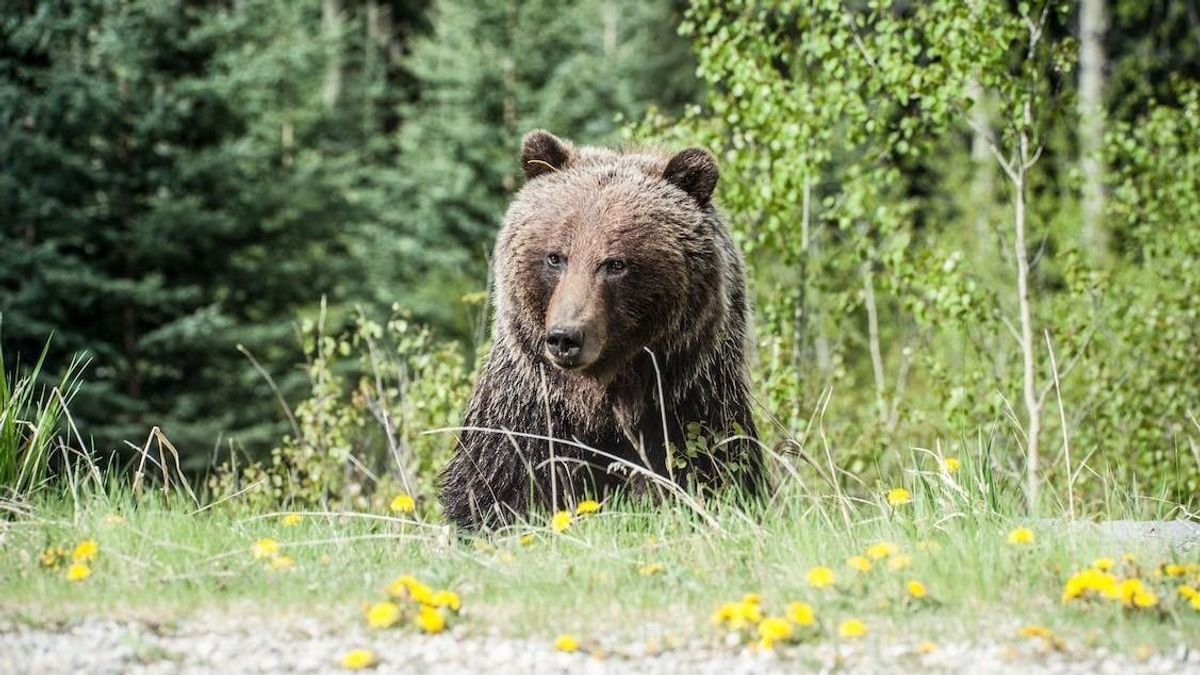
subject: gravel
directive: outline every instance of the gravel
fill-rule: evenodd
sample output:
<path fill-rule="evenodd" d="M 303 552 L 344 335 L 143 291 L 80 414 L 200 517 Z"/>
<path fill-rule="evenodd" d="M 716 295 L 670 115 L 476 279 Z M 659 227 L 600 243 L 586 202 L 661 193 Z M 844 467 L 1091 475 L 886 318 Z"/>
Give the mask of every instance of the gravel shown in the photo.
<path fill-rule="evenodd" d="M 670 673 L 738 675 L 805 672 L 888 673 L 932 672 L 1093 674 L 1160 673 L 1200 673 L 1200 653 L 1181 647 L 1165 652 L 1128 655 L 1095 650 L 1051 649 L 1038 639 L 939 644 L 932 653 L 916 655 L 911 644 L 891 644 L 873 639 L 851 646 L 816 644 L 790 647 L 780 653 L 756 653 L 745 648 L 712 642 L 684 642 L 665 635 L 634 644 L 601 644 L 604 655 L 557 653 L 547 641 L 452 634 L 426 636 L 399 630 L 367 633 L 365 629 L 336 626 L 312 618 L 257 618 L 243 615 L 196 618 L 170 625 L 88 618 L 68 625 L 46 627 L 0 623 L 0 673 L 221 673 L 340 673 L 339 658 L 353 648 L 370 648 L 380 659 L 376 672 L 435 673 Z"/>

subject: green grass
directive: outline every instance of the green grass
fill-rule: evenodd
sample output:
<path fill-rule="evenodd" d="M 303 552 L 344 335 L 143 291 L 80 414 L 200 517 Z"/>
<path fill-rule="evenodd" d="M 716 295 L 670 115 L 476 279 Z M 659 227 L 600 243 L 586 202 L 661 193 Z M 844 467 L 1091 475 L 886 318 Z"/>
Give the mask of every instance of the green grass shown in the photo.
<path fill-rule="evenodd" d="M 674 502 L 658 506 L 609 504 L 600 514 L 581 518 L 564 534 L 552 534 L 542 523 L 468 540 L 458 539 L 438 522 L 419 523 L 370 514 L 307 514 L 297 526 L 284 527 L 279 514 L 254 513 L 232 500 L 199 512 L 192 501 L 149 492 L 135 498 L 127 488 L 76 489 L 77 497 L 47 493 L 33 503 L 32 516 L 0 524 L 0 617 L 47 624 L 95 615 L 174 621 L 201 612 L 233 612 L 266 616 L 315 615 L 335 624 L 362 621 L 362 603 L 381 597 L 381 589 L 398 574 L 410 573 L 433 586 L 452 588 L 462 595 L 466 631 L 548 637 L 563 630 L 604 640 L 669 634 L 682 638 L 719 636 L 708 620 L 718 604 L 758 591 L 768 613 L 781 613 L 786 602 L 804 599 L 815 606 L 823 640 L 833 640 L 836 623 L 851 616 L 868 622 L 871 640 L 907 643 L 987 637 L 1016 642 L 1018 625 L 1045 624 L 1071 646 L 1101 645 L 1127 653 L 1142 645 L 1165 649 L 1184 643 L 1200 647 L 1200 611 L 1189 608 L 1163 579 L 1160 608 L 1133 612 L 1110 603 L 1065 606 L 1059 598 L 1065 578 L 1098 557 L 1135 554 L 1138 574 L 1149 582 L 1158 563 L 1200 561 L 1195 549 L 1182 558 L 1164 548 L 1107 544 L 1086 531 L 1018 518 L 1014 499 L 992 485 L 999 508 L 987 505 L 985 476 L 967 466 L 955 477 L 924 471 L 911 484 L 914 502 L 893 508 L 878 500 L 854 500 L 810 495 L 792 481 L 770 504 L 743 509 L 727 503 L 704 506 L 715 527 L 689 507 Z M 102 553 L 89 580 L 73 584 L 38 564 L 39 552 L 51 545 L 71 546 L 85 538 L 98 540 Z M 846 567 L 845 560 L 880 539 L 897 543 L 913 560 L 911 567 L 897 572 L 880 563 L 864 576 Z M 276 538 L 298 564 L 289 572 L 271 571 L 249 551 L 260 537 Z M 1124 517 L 1141 515 L 1141 507 L 1163 510 L 1161 502 L 1114 492 L 1110 502 L 1087 516 Z M 805 583 L 810 566 L 832 566 L 838 575 L 838 590 L 816 591 Z M 1025 523 L 1037 533 L 1034 544 L 1016 547 L 1005 540 L 1011 528 Z M 929 602 L 906 601 L 904 583 L 917 578 L 931 591 Z M 643 577 L 638 568 L 651 562 L 663 565 L 663 573 Z M 535 542 L 521 546 L 519 537 L 535 531 Z"/>

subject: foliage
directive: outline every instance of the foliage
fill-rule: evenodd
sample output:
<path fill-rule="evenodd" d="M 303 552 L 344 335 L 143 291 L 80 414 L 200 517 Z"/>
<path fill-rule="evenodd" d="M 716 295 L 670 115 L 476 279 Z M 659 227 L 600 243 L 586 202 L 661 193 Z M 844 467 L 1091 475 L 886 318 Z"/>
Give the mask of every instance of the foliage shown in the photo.
<path fill-rule="evenodd" d="M 300 326 L 311 393 L 289 415 L 293 429 L 272 452 L 269 464 L 255 462 L 240 468 L 235 455 L 208 482 L 214 494 L 229 495 L 246 490 L 244 498 L 257 505 L 287 504 L 295 508 L 340 506 L 358 508 L 386 503 L 399 491 L 432 508 L 436 474 L 449 458 L 453 443 L 453 434 L 428 432 L 457 425 L 472 384 L 460 349 L 453 343 L 435 343 L 429 330 L 416 326 L 398 309 L 381 325 L 360 310 L 353 326 L 338 335 L 327 334 L 325 315 Z"/>
<path fill-rule="evenodd" d="M 79 360 L 71 361 L 58 380 L 58 385 L 50 389 L 41 386 L 39 378 L 50 344 L 49 339 L 30 372 L 22 374 L 21 363 L 14 364 L 11 370 L 5 364 L 3 348 L 0 344 L 0 499 L 28 499 L 42 487 L 49 474 L 50 461 L 56 445 L 66 406 L 77 392 L 79 385 L 78 375 L 83 367 Z"/>

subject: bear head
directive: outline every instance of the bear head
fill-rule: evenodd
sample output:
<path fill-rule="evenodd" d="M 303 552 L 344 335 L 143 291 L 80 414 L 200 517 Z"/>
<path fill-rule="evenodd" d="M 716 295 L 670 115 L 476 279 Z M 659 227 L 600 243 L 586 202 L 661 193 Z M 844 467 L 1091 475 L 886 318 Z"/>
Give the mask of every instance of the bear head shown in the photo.
<path fill-rule="evenodd" d="M 695 337 L 699 331 L 687 322 L 722 323 L 725 250 L 715 242 L 720 222 L 711 200 L 720 173 L 713 155 L 701 148 L 690 148 L 673 155 L 643 150 L 622 152 L 573 145 L 543 130 L 530 132 L 523 141 L 521 161 L 526 183 L 513 199 L 496 246 L 495 267 L 498 338 L 515 340 L 520 351 L 564 374 L 606 382 L 614 380 L 634 357 L 648 349 L 669 355 L 675 342 Z"/>

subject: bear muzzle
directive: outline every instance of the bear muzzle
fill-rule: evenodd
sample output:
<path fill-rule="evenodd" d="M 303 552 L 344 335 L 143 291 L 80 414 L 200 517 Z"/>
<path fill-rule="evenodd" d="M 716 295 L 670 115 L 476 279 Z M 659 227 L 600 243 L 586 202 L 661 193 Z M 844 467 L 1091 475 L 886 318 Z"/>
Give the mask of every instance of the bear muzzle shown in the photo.
<path fill-rule="evenodd" d="M 562 369 L 572 369 L 584 366 L 583 360 L 586 335 L 583 326 L 576 324 L 556 324 L 548 329 L 545 336 L 546 352 L 551 362 Z"/>

